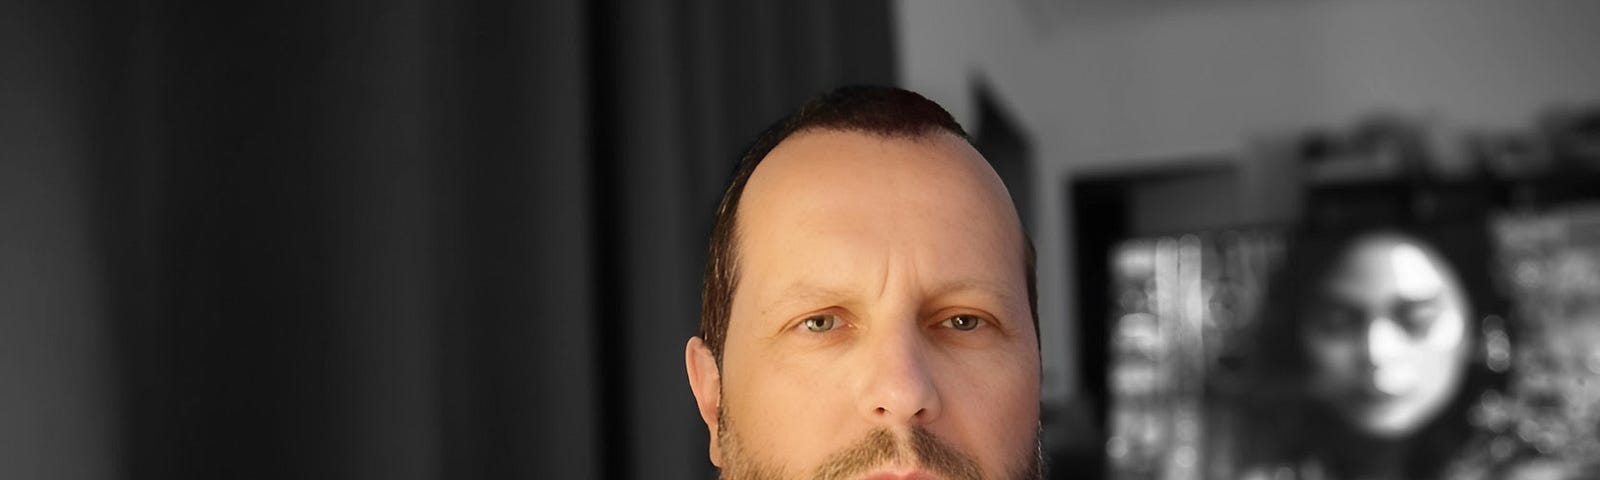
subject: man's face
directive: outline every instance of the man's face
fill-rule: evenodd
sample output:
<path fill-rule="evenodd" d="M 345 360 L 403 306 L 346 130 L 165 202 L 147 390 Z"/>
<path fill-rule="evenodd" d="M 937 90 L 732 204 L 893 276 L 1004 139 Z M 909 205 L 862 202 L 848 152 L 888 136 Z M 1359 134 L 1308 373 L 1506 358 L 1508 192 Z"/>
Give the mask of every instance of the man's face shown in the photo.
<path fill-rule="evenodd" d="M 1002 183 L 978 153 L 958 137 L 940 133 L 916 139 L 890 139 L 854 132 L 812 131 L 791 136 L 771 152 L 750 178 L 739 208 L 737 242 L 739 274 L 720 371 L 699 339 L 690 340 L 688 356 L 690 375 L 702 413 L 713 433 L 712 458 L 728 478 L 1004 478 L 1036 474 L 1040 359 L 1027 296 L 1024 250 L 1019 222 Z"/>
<path fill-rule="evenodd" d="M 1303 319 L 1301 338 L 1311 359 L 1311 393 L 1335 409 L 1356 428 L 1376 437 L 1393 438 L 1410 435 L 1438 415 L 1456 392 L 1465 371 L 1468 349 L 1467 300 L 1459 283 L 1438 257 L 1408 238 L 1380 234 L 1360 239 L 1349 248 L 1320 286 L 1320 294 Z"/>

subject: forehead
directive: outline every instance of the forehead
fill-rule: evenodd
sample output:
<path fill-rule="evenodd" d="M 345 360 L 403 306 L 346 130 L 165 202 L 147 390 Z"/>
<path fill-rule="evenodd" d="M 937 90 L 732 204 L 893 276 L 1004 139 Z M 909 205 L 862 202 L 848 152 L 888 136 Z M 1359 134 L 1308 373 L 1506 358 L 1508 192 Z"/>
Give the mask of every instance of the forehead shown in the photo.
<path fill-rule="evenodd" d="M 1356 239 L 1339 256 L 1323 285 L 1326 294 L 1337 297 L 1356 299 L 1379 299 L 1393 297 L 1408 299 L 1423 299 L 1460 289 L 1449 265 L 1435 250 L 1421 242 L 1409 237 L 1393 234 L 1373 234 Z"/>
<path fill-rule="evenodd" d="M 823 130 L 798 133 L 778 145 L 753 172 L 742 198 L 737 220 L 741 293 L 761 284 L 796 283 L 844 284 L 870 270 L 879 275 L 885 261 L 937 267 L 919 270 L 920 276 L 990 284 L 1023 285 L 1021 226 L 1003 183 L 980 155 L 958 136 L 938 132 L 916 138 L 891 138 L 862 133 Z"/>

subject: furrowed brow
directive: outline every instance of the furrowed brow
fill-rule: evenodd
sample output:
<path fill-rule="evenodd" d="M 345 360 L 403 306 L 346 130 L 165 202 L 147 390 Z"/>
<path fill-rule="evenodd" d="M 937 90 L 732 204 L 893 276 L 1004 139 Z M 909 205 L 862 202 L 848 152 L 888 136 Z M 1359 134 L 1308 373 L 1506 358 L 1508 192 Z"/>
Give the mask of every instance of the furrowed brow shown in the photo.
<path fill-rule="evenodd" d="M 852 292 L 847 289 L 827 287 L 804 283 L 794 283 L 781 290 L 779 295 L 761 309 L 763 314 L 781 313 L 824 304 L 836 304 L 844 302 L 851 297 Z"/>
<path fill-rule="evenodd" d="M 1025 299 L 1014 292 L 1003 284 L 984 280 L 961 280 L 947 283 L 939 286 L 928 292 L 931 298 L 939 298 L 959 294 L 975 294 L 989 296 L 1004 304 L 1009 305 L 1019 302 L 1026 303 Z"/>

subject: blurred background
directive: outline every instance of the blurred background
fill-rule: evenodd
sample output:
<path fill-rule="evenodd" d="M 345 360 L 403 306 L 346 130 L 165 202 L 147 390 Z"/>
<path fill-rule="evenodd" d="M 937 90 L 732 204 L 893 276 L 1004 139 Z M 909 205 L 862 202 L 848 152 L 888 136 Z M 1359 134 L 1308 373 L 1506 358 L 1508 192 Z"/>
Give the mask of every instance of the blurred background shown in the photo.
<path fill-rule="evenodd" d="M 839 1 L 790 2 L 401 0 L 381 2 L 0 2 L 0 478 L 712 478 L 706 437 L 682 373 L 682 344 L 697 328 L 701 271 L 712 212 L 739 153 L 759 130 L 811 96 L 845 83 L 897 84 L 946 105 L 1009 184 L 1038 250 L 1046 451 L 1053 478 L 1235 478 L 1215 408 L 1241 389 L 1223 355 L 1254 324 L 1266 281 L 1297 227 L 1367 218 L 1483 227 L 1508 306 L 1498 319 L 1524 326 L 1511 360 L 1531 386 L 1508 382 L 1495 399 L 1505 417 L 1473 424 L 1516 445 L 1493 451 L 1501 461 L 1593 455 L 1600 356 L 1593 343 L 1550 344 L 1600 319 L 1600 59 L 1600 5 L 1592 2 L 1159 0 Z M 1546 439 L 1542 425 L 1586 425 Z M 1522 401 L 1532 391 L 1560 401 Z"/>

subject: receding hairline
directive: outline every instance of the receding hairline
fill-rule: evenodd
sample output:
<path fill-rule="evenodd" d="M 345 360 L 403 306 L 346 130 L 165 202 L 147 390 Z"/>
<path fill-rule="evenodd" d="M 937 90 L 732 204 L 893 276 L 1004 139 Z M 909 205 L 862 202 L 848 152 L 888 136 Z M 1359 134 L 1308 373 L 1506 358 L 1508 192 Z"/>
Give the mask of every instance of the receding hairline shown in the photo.
<path fill-rule="evenodd" d="M 952 131 L 936 125 L 931 125 L 917 132 L 873 130 L 825 125 L 816 125 L 797 129 L 772 146 L 763 156 L 755 161 L 752 169 L 744 180 L 744 185 L 731 200 L 736 207 L 729 219 L 729 241 L 731 266 L 736 280 L 738 272 L 739 246 L 742 242 L 741 217 L 747 214 L 744 201 L 761 172 L 772 170 L 763 168 L 774 153 L 779 151 L 787 144 L 821 135 L 832 134 L 852 135 L 886 141 L 903 141 L 930 146 L 941 140 L 949 141 L 951 146 L 966 150 L 976 162 L 974 172 L 982 172 L 982 182 L 996 188 L 995 200 L 1001 201 L 1014 219 L 1024 243 L 1028 242 L 1027 232 L 1023 229 L 1020 215 L 1010 195 L 1009 187 L 983 155 L 972 145 L 963 132 Z"/>
<path fill-rule="evenodd" d="M 729 299 L 736 297 L 743 279 L 745 231 L 745 215 L 750 214 L 745 200 L 753 187 L 766 182 L 757 181 L 768 159 L 785 145 L 797 140 L 803 141 L 820 135 L 840 134 L 887 141 L 901 141 L 934 146 L 942 141 L 951 142 L 943 145 L 965 151 L 948 155 L 960 159 L 955 161 L 968 166 L 962 175 L 972 177 L 971 181 L 985 185 L 984 201 L 997 202 L 987 207 L 1008 217 L 1017 242 L 1016 248 L 1022 268 L 1027 271 L 1032 244 L 1011 196 L 1008 187 L 984 156 L 973 147 L 964 134 L 936 126 L 930 126 L 917 133 L 893 132 L 826 126 L 815 126 L 796 130 L 773 146 L 757 163 L 745 180 L 745 185 L 733 200 L 738 206 L 729 219 L 727 260 L 730 274 Z M 1028 305 L 1031 315 L 1033 306 L 1026 291 L 1020 296 L 997 290 L 995 295 L 1008 301 L 1019 300 Z M 959 285 L 970 287 L 976 283 L 968 281 Z M 993 282 L 975 282 L 987 285 Z"/>

